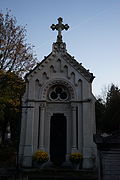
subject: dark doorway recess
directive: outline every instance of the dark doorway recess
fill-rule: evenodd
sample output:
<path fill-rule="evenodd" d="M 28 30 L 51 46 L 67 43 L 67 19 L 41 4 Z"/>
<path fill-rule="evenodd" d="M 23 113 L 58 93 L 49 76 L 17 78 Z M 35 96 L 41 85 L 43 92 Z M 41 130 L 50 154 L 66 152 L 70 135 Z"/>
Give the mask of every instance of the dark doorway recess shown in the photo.
<path fill-rule="evenodd" d="M 66 151 L 66 116 L 65 118 L 64 114 L 53 114 L 53 116 L 51 118 L 50 135 L 50 160 L 55 163 L 60 164 L 65 161 Z"/>

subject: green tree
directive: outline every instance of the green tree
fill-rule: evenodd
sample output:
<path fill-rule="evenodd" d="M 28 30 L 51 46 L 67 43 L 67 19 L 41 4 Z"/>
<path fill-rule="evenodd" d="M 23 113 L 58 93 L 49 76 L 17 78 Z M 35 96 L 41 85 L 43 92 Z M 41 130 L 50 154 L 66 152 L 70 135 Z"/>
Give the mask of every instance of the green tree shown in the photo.
<path fill-rule="evenodd" d="M 2 70 L 0 72 L 0 130 L 2 138 L 2 141 L 4 144 L 5 138 L 6 129 L 9 123 L 10 127 L 11 133 L 11 138 L 13 142 L 17 137 L 17 126 L 19 119 L 20 121 L 21 109 L 21 96 L 23 95 L 25 88 L 25 84 L 22 78 L 18 77 L 15 73 L 11 72 L 7 72 Z"/>
<path fill-rule="evenodd" d="M 120 90 L 117 86 L 116 87 L 113 83 L 108 91 L 106 101 L 106 105 L 105 118 L 104 122 L 105 120 L 105 130 L 108 130 L 106 131 L 111 132 L 119 130 L 120 126 Z"/>
<path fill-rule="evenodd" d="M 33 47 L 31 44 L 27 44 L 26 41 L 26 28 L 22 26 L 17 25 L 17 21 L 16 18 L 11 15 L 10 16 L 10 11 L 7 11 L 5 15 L 1 12 L 0 15 L 0 70 L 5 70 L 11 72 L 15 72 L 21 75 L 30 70 L 36 64 L 37 60 L 33 52 Z"/>
<path fill-rule="evenodd" d="M 101 99 L 98 99 L 96 102 L 96 119 L 97 131 L 100 131 L 110 133 L 120 130 L 120 89 L 116 86 L 113 84 L 112 83 L 110 87 L 107 91 L 107 96 L 105 102 Z"/>
<path fill-rule="evenodd" d="M 21 96 L 23 95 L 24 89 L 25 88 L 24 81 L 20 77 L 22 76 L 36 65 L 37 60 L 35 54 L 34 56 L 33 47 L 31 44 L 26 43 L 26 27 L 20 26 L 17 23 L 17 22 L 16 18 L 12 16 L 10 11 L 7 10 L 6 14 L 3 14 L 1 10 L 0 15 L 0 131 L 2 138 L 3 143 L 5 139 L 6 126 L 7 128 L 8 123 L 10 124 L 12 139 L 13 140 L 16 138 L 17 130 L 16 128 L 18 124 L 18 122 L 20 118 L 20 114 L 21 108 L 20 110 L 21 102 Z"/>
<path fill-rule="evenodd" d="M 101 98 L 98 98 L 96 101 L 95 106 L 95 110 L 96 114 L 95 112 L 96 116 L 96 127 L 97 133 L 101 132 L 103 130 L 104 126 L 104 122 L 103 122 L 105 114 L 105 104 Z"/>

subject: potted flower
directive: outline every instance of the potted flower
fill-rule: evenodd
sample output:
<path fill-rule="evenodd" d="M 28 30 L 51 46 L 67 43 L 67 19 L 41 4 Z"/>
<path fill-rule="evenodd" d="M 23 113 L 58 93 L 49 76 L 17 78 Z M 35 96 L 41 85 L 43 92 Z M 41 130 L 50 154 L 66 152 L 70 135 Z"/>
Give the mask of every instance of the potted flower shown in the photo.
<path fill-rule="evenodd" d="M 73 168 L 78 170 L 82 165 L 82 163 L 83 155 L 81 153 L 77 152 L 73 153 L 71 153 L 69 159 L 71 162 L 73 166 Z"/>
<path fill-rule="evenodd" d="M 33 165 L 39 167 L 44 163 L 48 161 L 49 157 L 48 158 L 48 153 L 40 150 L 39 150 L 35 152 L 32 157 L 33 161 Z"/>

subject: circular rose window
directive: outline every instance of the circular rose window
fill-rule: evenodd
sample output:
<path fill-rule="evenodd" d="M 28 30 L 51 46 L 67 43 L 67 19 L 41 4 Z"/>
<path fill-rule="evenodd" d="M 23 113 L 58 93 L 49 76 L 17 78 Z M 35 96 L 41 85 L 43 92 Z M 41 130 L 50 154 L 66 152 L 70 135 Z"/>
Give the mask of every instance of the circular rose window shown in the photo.
<path fill-rule="evenodd" d="M 68 97 L 68 93 L 67 89 L 61 86 L 56 86 L 52 88 L 51 89 L 49 93 L 49 99 L 51 100 L 55 100 L 58 101 L 56 100 L 60 101 L 67 100 L 69 96 Z"/>

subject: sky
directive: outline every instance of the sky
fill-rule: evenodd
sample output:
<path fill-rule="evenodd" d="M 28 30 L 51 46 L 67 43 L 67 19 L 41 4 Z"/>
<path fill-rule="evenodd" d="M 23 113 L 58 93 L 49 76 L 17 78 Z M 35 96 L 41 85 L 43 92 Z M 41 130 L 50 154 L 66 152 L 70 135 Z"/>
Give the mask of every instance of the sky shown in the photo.
<path fill-rule="evenodd" d="M 11 10 L 11 14 L 16 17 L 18 25 L 25 26 L 26 24 L 27 34 L 26 39 L 27 43 L 31 43 L 35 46 L 34 50 L 40 63 L 43 58 L 52 52 L 52 43 L 56 41 L 57 32 L 51 30 L 50 27 L 53 24 L 57 24 L 57 19 L 62 16 L 63 20 L 63 23 L 69 25 L 70 27 L 68 31 L 63 31 L 63 40 L 66 44 L 67 48 L 67 52 L 71 55 L 80 63 L 87 69 L 94 74 L 95 78 L 92 84 L 93 95 L 97 96 L 102 95 L 103 91 L 112 83 L 120 87 L 120 0 L 56 0 L 0 0 L 0 9 L 4 14 L 7 8 Z"/>

